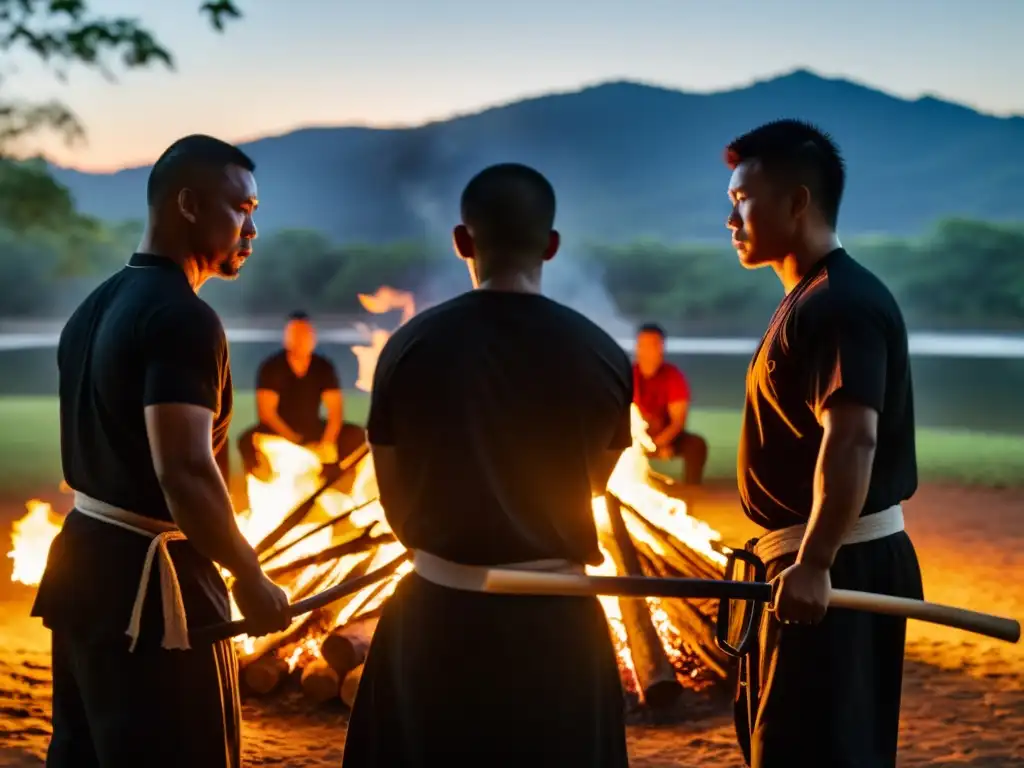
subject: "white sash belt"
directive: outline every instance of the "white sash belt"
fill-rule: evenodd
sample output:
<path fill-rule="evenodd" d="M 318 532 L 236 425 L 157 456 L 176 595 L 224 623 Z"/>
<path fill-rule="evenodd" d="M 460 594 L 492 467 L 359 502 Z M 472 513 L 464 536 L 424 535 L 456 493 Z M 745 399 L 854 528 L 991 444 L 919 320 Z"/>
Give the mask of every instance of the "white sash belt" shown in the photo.
<path fill-rule="evenodd" d="M 585 567 L 563 559 L 549 559 L 490 566 L 474 566 L 455 563 L 421 550 L 414 550 L 412 560 L 414 570 L 421 577 L 439 586 L 466 591 L 485 592 L 489 571 L 493 569 L 549 572 L 552 573 L 585 574 Z"/>
<path fill-rule="evenodd" d="M 904 518 L 901 505 L 898 504 L 880 512 L 861 517 L 844 538 L 843 545 L 862 543 L 881 539 L 904 531 Z M 753 546 L 753 553 L 766 564 L 780 557 L 798 552 L 806 532 L 806 523 L 765 533 Z"/>
<path fill-rule="evenodd" d="M 145 559 L 134 605 L 126 634 L 131 638 L 130 650 L 134 651 L 140 631 L 142 612 L 154 558 L 158 558 L 164 625 L 162 648 L 186 650 L 190 648 L 185 608 L 175 568 L 167 547 L 168 541 L 185 540 L 185 536 L 175 524 L 136 514 L 93 498 L 79 491 L 75 491 L 75 508 L 81 513 L 96 520 L 119 527 L 151 539 Z"/>

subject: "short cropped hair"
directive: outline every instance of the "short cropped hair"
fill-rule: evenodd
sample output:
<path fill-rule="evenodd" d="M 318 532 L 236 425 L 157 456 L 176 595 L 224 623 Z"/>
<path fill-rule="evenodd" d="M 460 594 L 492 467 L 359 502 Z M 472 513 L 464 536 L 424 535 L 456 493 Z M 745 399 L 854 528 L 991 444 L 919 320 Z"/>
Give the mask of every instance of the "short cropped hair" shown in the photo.
<path fill-rule="evenodd" d="M 219 170 L 233 164 L 251 172 L 255 171 L 255 164 L 251 158 L 238 148 L 231 144 L 207 135 L 195 134 L 180 138 L 164 151 L 151 169 L 147 183 L 147 204 L 152 207 L 160 204 L 170 195 L 176 194 L 181 188 L 190 184 L 195 173 L 205 170 Z"/>
<path fill-rule="evenodd" d="M 531 167 L 516 163 L 502 163 L 485 168 L 472 178 L 463 191 L 460 204 L 463 223 L 472 230 L 474 238 L 482 247 L 510 251 L 542 250 L 546 245 L 555 220 L 556 200 L 554 189 L 545 176 Z"/>
<path fill-rule="evenodd" d="M 294 310 L 288 314 L 287 321 L 310 321 L 310 315 L 306 311 L 302 310 Z"/>
<path fill-rule="evenodd" d="M 827 133 L 807 122 L 791 119 L 783 119 L 764 124 L 733 140 L 725 150 L 725 161 L 732 170 L 745 161 L 756 159 L 760 161 L 768 175 L 782 178 L 808 187 L 815 203 L 830 226 L 834 229 L 837 224 L 840 205 L 845 185 L 845 164 L 837 144 Z"/>
<path fill-rule="evenodd" d="M 638 328 L 637 333 L 638 336 L 644 333 L 652 333 L 657 335 L 663 339 L 666 337 L 666 333 L 663 327 L 656 323 L 651 322 L 643 324 Z"/>

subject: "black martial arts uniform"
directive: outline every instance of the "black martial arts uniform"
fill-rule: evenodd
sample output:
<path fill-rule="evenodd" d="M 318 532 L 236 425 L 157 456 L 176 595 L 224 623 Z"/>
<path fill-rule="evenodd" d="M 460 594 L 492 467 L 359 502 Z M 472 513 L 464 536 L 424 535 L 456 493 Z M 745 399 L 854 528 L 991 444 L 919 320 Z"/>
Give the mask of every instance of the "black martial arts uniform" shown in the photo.
<path fill-rule="evenodd" d="M 610 336 L 578 313 L 538 295 L 475 290 L 424 312 L 394 333 L 380 356 L 374 378 L 368 434 L 371 445 L 395 448 L 410 508 L 401 516 L 384 506 L 391 526 L 402 544 L 459 563 L 481 566 L 561 558 L 580 565 L 602 562 L 592 511 L 591 471 L 612 451 L 630 446 L 631 363 Z M 442 588 L 413 573 L 405 578 L 385 607 L 372 643 L 350 721 L 343 765 L 352 768 L 452 765 L 612 768 L 627 765 L 622 689 L 607 621 L 597 598 L 490 595 Z"/>
<path fill-rule="evenodd" d="M 823 258 L 780 304 L 749 367 L 738 466 L 739 489 L 747 517 L 770 531 L 807 522 L 812 507 L 814 471 L 823 435 L 816 416 L 829 402 L 843 400 L 872 408 L 879 413 L 876 453 L 863 515 L 878 513 L 911 497 L 917 486 L 913 405 L 907 334 L 901 312 L 886 286 L 840 248 Z M 759 650 L 743 662 L 736 710 L 738 736 L 749 765 L 759 768 L 814 766 L 833 768 L 882 768 L 895 767 L 906 621 L 900 618 L 834 609 L 817 625 L 782 625 L 767 611 L 762 618 Z M 841 548 L 831 570 L 832 587 L 922 598 L 921 578 L 914 548 L 905 532 Z M 771 579 L 796 560 L 793 554 L 768 564 Z"/>
<path fill-rule="evenodd" d="M 161 649 L 164 628 L 157 567 L 153 566 L 137 648 L 131 653 L 126 632 L 150 539 L 72 510 L 51 547 L 33 611 L 53 633 L 53 733 L 46 764 L 55 768 L 234 768 L 240 765 L 240 716 L 236 660 L 231 640 L 181 651 Z M 95 290 L 72 315 L 61 335 L 58 352 L 62 464 L 66 481 L 77 491 L 132 513 L 169 522 L 171 517 L 155 473 L 144 420 L 145 406 L 181 402 L 206 407 L 215 414 L 213 444 L 215 451 L 225 442 L 233 403 L 227 341 L 217 314 L 193 292 L 183 271 L 171 261 L 154 255 L 134 254 L 126 267 Z M 230 620 L 229 594 L 216 566 L 185 541 L 169 543 L 190 627 Z"/>
<path fill-rule="evenodd" d="M 314 353 L 304 376 L 298 376 L 289 364 L 286 353 L 283 349 L 264 360 L 258 368 L 256 386 L 257 390 L 267 390 L 278 394 L 277 412 L 283 421 L 300 435 L 303 444 L 320 442 L 327 424 L 320 416 L 322 396 L 325 392 L 341 389 L 341 383 L 335 368 L 328 358 Z M 248 429 L 239 436 L 237 444 L 245 474 L 251 473 L 257 464 L 257 448 L 253 438 L 258 434 L 275 434 L 272 428 L 260 423 Z M 344 423 L 335 442 L 339 461 L 365 444 L 365 430 L 357 424 Z"/>

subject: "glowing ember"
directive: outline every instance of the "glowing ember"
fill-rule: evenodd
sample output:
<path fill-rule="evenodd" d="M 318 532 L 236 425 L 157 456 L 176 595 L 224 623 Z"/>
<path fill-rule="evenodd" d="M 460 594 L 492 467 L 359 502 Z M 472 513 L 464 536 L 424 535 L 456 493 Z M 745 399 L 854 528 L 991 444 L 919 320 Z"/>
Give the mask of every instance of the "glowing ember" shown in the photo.
<path fill-rule="evenodd" d="M 351 489 L 347 494 L 332 488 L 320 493 L 309 515 L 285 534 L 263 557 L 267 568 L 294 600 L 390 562 L 404 551 L 401 544 L 386 540 L 369 549 L 316 559 L 323 552 L 366 535 L 377 537 L 390 533 L 379 499 L 371 455 L 366 455 L 355 464 Z M 622 454 L 609 482 L 609 491 L 625 505 L 622 516 L 631 540 L 668 564 L 681 555 L 670 549 L 681 542 L 714 573 L 725 563 L 724 547 L 713 545 L 722 537 L 705 523 L 688 516 L 685 503 L 662 493 L 652 483 L 647 453 L 652 448 L 643 419 L 635 406 L 632 413 L 633 445 Z M 275 436 L 260 435 L 255 438 L 270 467 L 269 480 L 246 477 L 250 508 L 238 513 L 238 524 L 245 538 L 255 546 L 321 487 L 321 463 L 313 452 Z M 320 644 L 334 630 L 378 610 L 412 566 L 405 562 L 392 576 L 353 595 L 314 616 L 298 617 L 288 631 L 264 638 L 239 638 L 237 645 L 243 666 L 269 654 L 291 672 L 321 657 Z M 45 565 L 47 551 L 60 526 L 48 504 L 34 500 L 27 503 L 28 514 L 13 525 L 13 579 L 28 585 L 38 584 Z M 698 675 L 683 663 L 691 654 L 681 630 L 673 622 L 674 606 L 652 598 L 647 600 L 652 625 L 679 677 Z M 601 597 L 626 687 L 635 691 L 640 688 L 620 599 Z M 384 286 L 375 293 L 358 296 L 365 309 L 375 315 L 401 309 L 403 324 L 416 312 L 413 295 Z M 369 390 L 377 359 L 390 334 L 387 330 L 365 328 L 371 344 L 352 348 L 359 362 L 358 388 Z M 618 569 L 604 544 L 614 544 L 609 512 L 604 496 L 593 500 L 593 511 L 602 543 L 603 564 L 586 569 L 593 575 L 614 575 Z"/>

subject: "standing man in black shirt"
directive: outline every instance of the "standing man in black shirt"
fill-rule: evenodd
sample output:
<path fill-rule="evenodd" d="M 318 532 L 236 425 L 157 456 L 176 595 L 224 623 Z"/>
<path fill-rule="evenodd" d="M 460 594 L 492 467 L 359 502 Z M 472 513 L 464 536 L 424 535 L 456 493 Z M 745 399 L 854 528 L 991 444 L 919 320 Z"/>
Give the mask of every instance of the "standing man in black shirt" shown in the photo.
<path fill-rule="evenodd" d="M 255 553 L 238 530 L 228 492 L 214 457 L 226 439 L 233 404 L 227 341 L 218 316 L 196 293 L 210 277 L 233 279 L 251 253 L 256 192 L 252 161 L 237 148 L 208 136 L 194 135 L 177 141 L 156 161 L 148 181 L 149 220 L 142 242 L 125 267 L 87 297 L 64 327 L 58 346 L 61 446 L 64 477 L 75 493 L 75 506 L 51 547 L 33 611 L 52 632 L 53 733 L 46 764 L 55 768 L 200 768 L 237 768 L 240 764 L 240 712 L 235 654 L 231 640 L 189 648 L 186 620 L 196 627 L 230 619 L 229 597 L 218 564 L 234 575 L 234 599 L 257 633 L 288 627 L 287 596 L 263 574 Z"/>
<path fill-rule="evenodd" d="M 830 767 L 880 768 L 895 767 L 906 621 L 902 618 L 826 608 L 831 587 L 922 598 L 921 578 L 914 548 L 904 529 L 901 505 L 917 488 L 912 388 L 906 326 L 896 302 L 885 286 L 843 249 L 835 233 L 845 176 L 844 164 L 833 141 L 808 123 L 784 119 L 758 128 L 730 143 L 725 156 L 733 171 L 728 191 L 734 208 L 727 221 L 741 264 L 747 268 L 772 267 L 786 292 L 749 366 L 737 468 L 740 494 L 746 515 L 767 530 L 751 547 L 766 563 L 777 590 L 773 611 L 765 613 L 758 652 L 744 662 L 737 711 L 737 729 L 748 763 L 756 768 Z"/>
<path fill-rule="evenodd" d="M 614 768 L 627 765 L 622 689 L 606 618 L 597 598 L 497 595 L 452 588 L 446 575 L 466 566 L 495 566 L 577 572 L 602 561 L 592 510 L 592 493 L 603 491 L 619 454 L 630 445 L 631 364 L 615 340 L 581 315 L 541 295 L 541 266 L 558 251 L 554 191 L 541 173 L 519 164 L 502 164 L 485 169 L 468 183 L 461 200 L 462 223 L 453 231 L 457 252 L 467 262 L 475 289 L 428 310 L 397 330 L 383 350 L 375 370 L 368 429 L 382 505 L 398 540 L 414 551 L 414 571 L 400 583 L 378 624 L 350 721 L 344 767 L 449 765 Z"/>
<path fill-rule="evenodd" d="M 317 452 L 324 464 L 334 463 L 350 454 L 365 442 L 365 430 L 358 425 L 344 422 L 344 403 L 340 380 L 334 365 L 328 358 L 315 352 L 317 342 L 316 329 L 306 312 L 296 311 L 289 316 L 283 332 L 283 348 L 262 362 L 257 372 L 256 401 L 259 423 L 242 434 L 237 441 L 246 474 L 268 469 L 253 439 L 256 434 L 275 434 L 299 445 L 308 445 Z M 321 404 L 326 411 L 326 420 L 321 419 Z"/>

